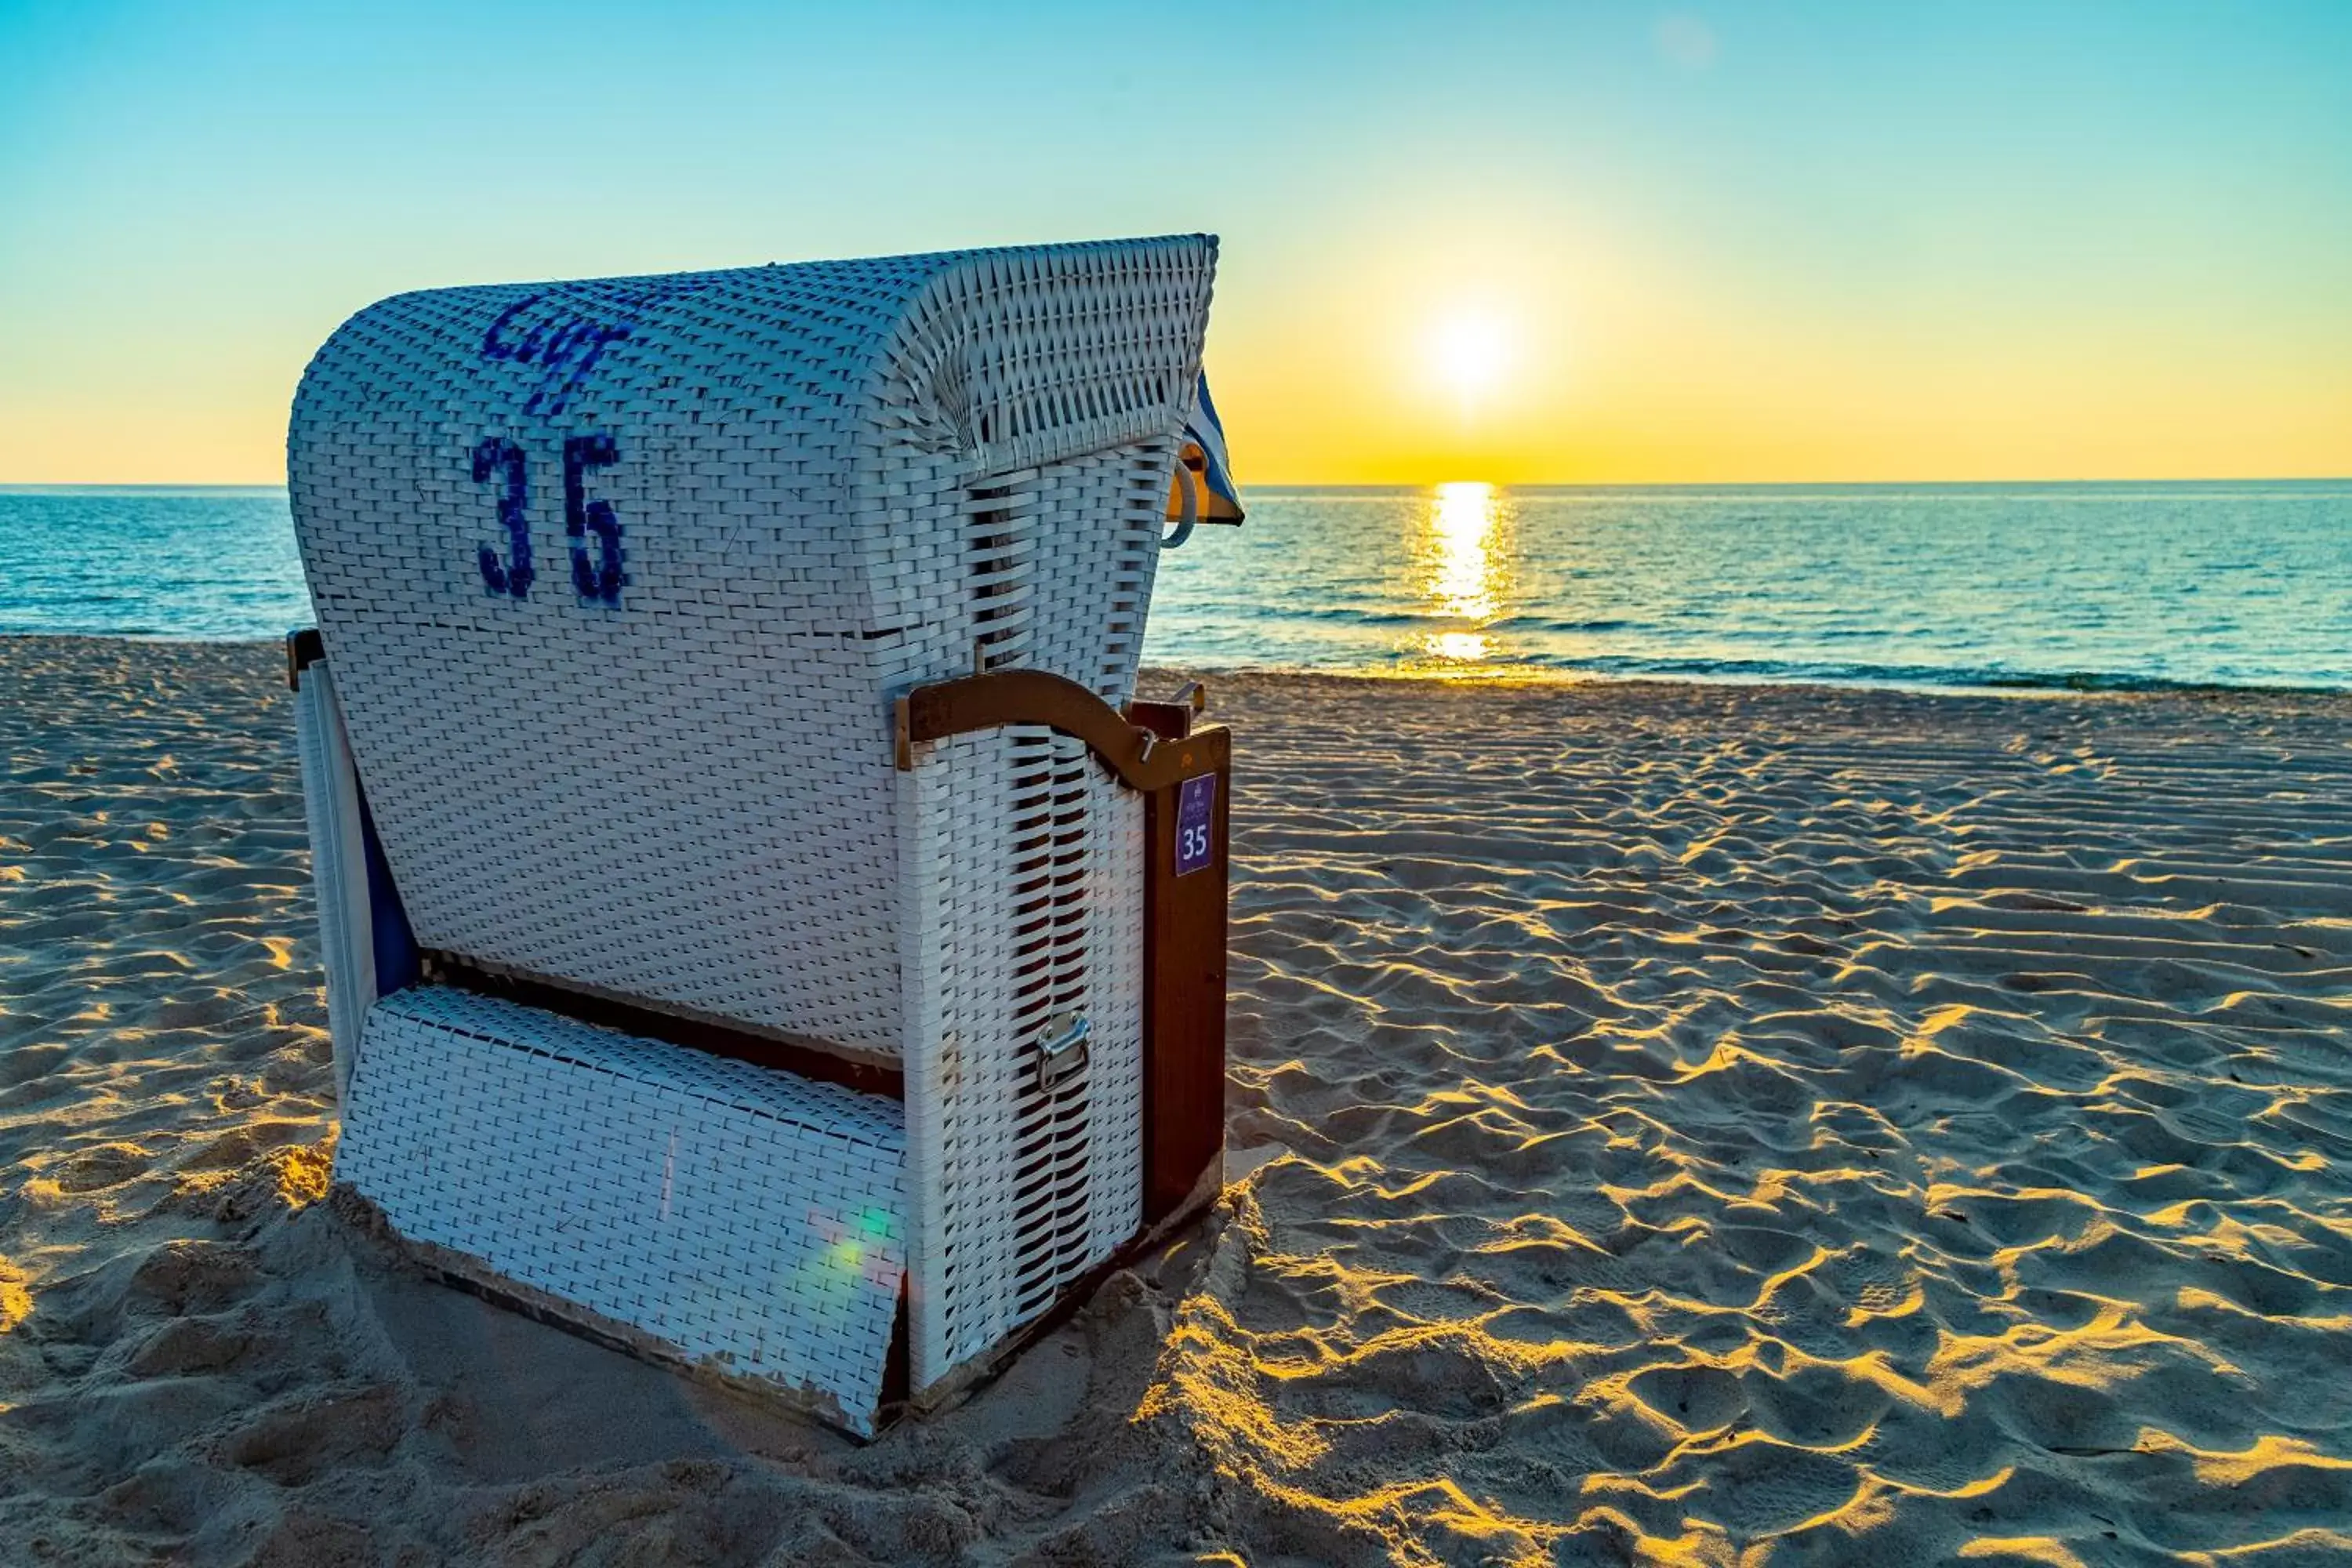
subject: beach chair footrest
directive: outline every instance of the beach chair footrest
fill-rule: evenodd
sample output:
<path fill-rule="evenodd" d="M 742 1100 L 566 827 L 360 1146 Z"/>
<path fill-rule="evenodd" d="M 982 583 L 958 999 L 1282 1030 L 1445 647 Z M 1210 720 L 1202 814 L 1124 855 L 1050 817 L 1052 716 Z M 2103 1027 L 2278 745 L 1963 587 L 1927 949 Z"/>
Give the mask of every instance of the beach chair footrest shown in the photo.
<path fill-rule="evenodd" d="M 759 1382 L 857 1435 L 871 1435 L 884 1396 L 906 1266 L 905 1131 L 898 1103 L 456 989 L 419 985 L 383 998 L 369 1010 L 347 1100 L 335 1173 L 441 1268 L 634 1350 L 720 1375 Z"/>

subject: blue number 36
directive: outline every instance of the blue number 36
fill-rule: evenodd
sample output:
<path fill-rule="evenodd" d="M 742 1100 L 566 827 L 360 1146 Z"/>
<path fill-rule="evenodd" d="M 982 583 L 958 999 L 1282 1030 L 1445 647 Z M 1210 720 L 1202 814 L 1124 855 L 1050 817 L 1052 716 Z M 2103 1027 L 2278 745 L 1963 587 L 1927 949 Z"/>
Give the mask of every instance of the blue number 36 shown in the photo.
<path fill-rule="evenodd" d="M 565 525 L 573 589 L 582 601 L 616 605 L 626 582 L 622 529 L 611 502 L 586 499 L 586 476 L 590 469 L 611 465 L 620 458 L 616 442 L 606 433 L 567 437 L 563 447 Z M 500 437 L 481 440 L 472 452 L 472 476 L 477 484 L 501 479 L 497 515 L 506 537 L 506 554 L 486 542 L 478 548 L 477 565 L 487 592 L 525 600 L 536 577 L 528 523 L 528 464 L 521 447 Z"/>

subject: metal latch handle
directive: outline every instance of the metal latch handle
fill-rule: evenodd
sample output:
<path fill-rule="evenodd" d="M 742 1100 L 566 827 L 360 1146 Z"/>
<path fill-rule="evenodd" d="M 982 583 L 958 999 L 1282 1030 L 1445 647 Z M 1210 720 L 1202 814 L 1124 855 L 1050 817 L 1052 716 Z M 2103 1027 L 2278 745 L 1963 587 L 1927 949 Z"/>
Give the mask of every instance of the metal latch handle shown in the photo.
<path fill-rule="evenodd" d="M 1048 1038 L 1041 1044 L 1037 1077 L 1039 1089 L 1049 1089 L 1087 1062 L 1091 1023 L 1084 1012 L 1076 1012 L 1047 1020 Z"/>

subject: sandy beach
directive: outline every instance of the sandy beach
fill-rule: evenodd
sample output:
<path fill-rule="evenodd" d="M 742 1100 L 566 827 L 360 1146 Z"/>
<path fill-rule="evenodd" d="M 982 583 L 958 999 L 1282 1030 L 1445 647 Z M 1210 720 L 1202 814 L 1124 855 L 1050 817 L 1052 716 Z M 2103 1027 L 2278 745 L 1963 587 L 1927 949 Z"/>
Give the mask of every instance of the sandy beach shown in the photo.
<path fill-rule="evenodd" d="M 2005 698 L 1661 684 L 1473 688 L 1257 675 L 1214 681 L 1214 714 L 1237 729 L 1229 1191 L 1203 1230 L 1129 1275 L 966 1405 L 863 1447 L 421 1279 L 329 1188 L 334 1116 L 290 710 L 277 647 L 11 637 L 0 651 L 0 1562 L 948 1563 L 2340 1563 L 2352 1560 L 2352 699 L 2242 694 Z"/>

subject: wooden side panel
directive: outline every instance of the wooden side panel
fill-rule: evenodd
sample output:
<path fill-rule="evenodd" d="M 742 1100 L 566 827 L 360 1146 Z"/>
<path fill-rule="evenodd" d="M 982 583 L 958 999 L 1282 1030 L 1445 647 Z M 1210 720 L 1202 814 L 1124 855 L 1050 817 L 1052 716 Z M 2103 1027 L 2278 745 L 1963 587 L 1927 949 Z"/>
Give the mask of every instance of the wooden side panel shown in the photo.
<path fill-rule="evenodd" d="M 918 687 L 898 700 L 895 713 L 898 766 L 912 768 L 914 745 L 1009 724 L 1043 724 L 1075 738 L 1146 801 L 1145 1224 L 1147 1232 L 1192 1200 L 1223 1149 L 1224 1038 L 1231 732 L 1222 726 L 1192 729 L 1197 703 L 1136 703 L 1124 714 L 1082 685 L 1042 670 L 1007 669 Z M 1204 782 L 1208 786 L 1205 825 L 1185 806 Z"/>
<path fill-rule="evenodd" d="M 1147 795 L 1146 952 L 1145 1220 L 1147 1226 L 1164 1219 L 1185 1202 L 1223 1147 L 1224 1132 L 1224 1051 L 1230 780 L 1229 751 L 1223 745 L 1199 749 L 1200 770 L 1192 776 L 1213 781 L 1205 864 L 1198 842 L 1183 843 L 1185 781 L 1168 784 Z"/>

